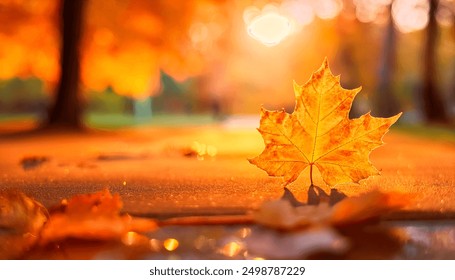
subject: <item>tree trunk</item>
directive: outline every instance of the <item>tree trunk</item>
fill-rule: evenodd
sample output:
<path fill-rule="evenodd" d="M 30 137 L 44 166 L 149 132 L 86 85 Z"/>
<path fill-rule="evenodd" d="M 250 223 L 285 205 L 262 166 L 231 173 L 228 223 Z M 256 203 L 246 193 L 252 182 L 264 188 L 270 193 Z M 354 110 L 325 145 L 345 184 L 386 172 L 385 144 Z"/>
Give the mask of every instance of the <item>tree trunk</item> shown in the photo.
<path fill-rule="evenodd" d="M 82 123 L 81 119 L 82 113 L 82 103 L 79 94 L 80 66 L 79 57 L 79 50 L 82 28 L 83 7 L 86 0 L 62 0 L 61 7 L 61 30 L 62 44 L 60 62 L 60 78 L 56 93 L 55 102 L 51 108 L 49 114 L 48 125 L 71 128 L 82 128 Z"/>
<path fill-rule="evenodd" d="M 379 71 L 379 79 L 377 89 L 373 97 L 372 115 L 384 117 L 389 117 L 395 115 L 400 112 L 400 107 L 397 99 L 394 94 L 393 78 L 395 73 L 396 59 L 396 31 L 391 16 L 389 19 L 383 44 L 382 55 L 382 59 L 380 60 Z"/>
<path fill-rule="evenodd" d="M 400 106 L 396 97 L 395 96 L 393 88 L 393 78 L 395 70 L 396 61 L 397 39 L 395 27 L 393 23 L 392 17 L 390 17 L 388 22 L 382 50 L 382 58 L 379 67 L 379 80 L 377 89 L 373 99 L 374 107 L 373 105 L 372 111 L 373 115 L 380 117 L 390 117 L 400 113 Z"/>
<path fill-rule="evenodd" d="M 427 122 L 445 123 L 449 123 L 449 118 L 439 91 L 437 87 L 436 76 L 437 78 L 436 59 L 436 51 L 438 35 L 438 28 L 436 18 L 436 14 L 439 0 L 430 0 L 429 20 L 426 32 L 426 39 L 424 51 L 423 84 L 422 94 L 423 100 L 423 111 Z"/>

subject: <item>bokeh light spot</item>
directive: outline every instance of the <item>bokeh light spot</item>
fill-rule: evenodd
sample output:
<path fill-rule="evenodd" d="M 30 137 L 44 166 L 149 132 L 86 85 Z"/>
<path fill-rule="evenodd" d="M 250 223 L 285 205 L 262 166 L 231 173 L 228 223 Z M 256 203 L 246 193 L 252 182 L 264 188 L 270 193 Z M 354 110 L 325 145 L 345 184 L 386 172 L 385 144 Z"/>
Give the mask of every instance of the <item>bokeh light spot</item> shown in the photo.
<path fill-rule="evenodd" d="M 168 251 L 174 251 L 178 248 L 179 244 L 178 240 L 177 240 L 173 238 L 169 238 L 165 240 L 164 240 L 163 244 L 164 248 Z"/>

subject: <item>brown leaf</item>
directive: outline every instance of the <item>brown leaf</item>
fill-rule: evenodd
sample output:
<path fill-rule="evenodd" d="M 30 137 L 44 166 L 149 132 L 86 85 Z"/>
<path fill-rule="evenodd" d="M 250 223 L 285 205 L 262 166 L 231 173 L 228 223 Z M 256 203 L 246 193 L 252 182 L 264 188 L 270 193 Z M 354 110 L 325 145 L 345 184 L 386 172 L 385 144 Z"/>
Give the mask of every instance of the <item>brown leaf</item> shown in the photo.
<path fill-rule="evenodd" d="M 41 243 L 44 244 L 69 238 L 75 238 L 89 240 L 103 240 L 120 239 L 125 234 L 131 231 L 150 231 L 156 229 L 157 225 L 155 221 L 151 219 L 134 218 L 128 215 L 119 214 L 122 207 L 122 202 L 118 194 L 113 195 L 106 189 L 98 193 L 77 195 L 69 199 L 62 202 L 64 211 L 51 214 L 49 222 L 43 230 Z"/>
<path fill-rule="evenodd" d="M 72 216 L 76 218 L 86 218 L 86 216 L 117 216 L 122 208 L 123 204 L 119 195 L 120 194 L 111 194 L 108 189 L 104 189 L 104 190 L 96 193 L 76 195 L 71 198 L 67 200 L 63 200 L 62 203 L 65 207 L 65 214 Z"/>
<path fill-rule="evenodd" d="M 0 229 L 16 234 L 35 233 L 39 232 L 39 231 L 47 219 L 48 215 L 46 208 L 38 202 L 24 194 L 23 192 L 13 189 L 0 192 Z"/>
<path fill-rule="evenodd" d="M 49 160 L 49 158 L 48 157 L 40 156 L 32 156 L 30 157 L 26 157 L 22 159 L 20 163 L 21 163 L 23 169 L 26 170 L 32 169 L 38 167 Z"/>
<path fill-rule="evenodd" d="M 356 197 L 352 197 L 344 199 L 333 207 L 333 214 L 330 222 L 335 225 L 346 225 L 358 223 L 384 216 L 392 211 L 400 209 L 406 206 L 410 201 L 410 196 L 400 193 L 392 192 L 394 193 L 384 193 L 377 191 L 372 191 Z"/>
<path fill-rule="evenodd" d="M 39 237 L 40 232 L 48 217 L 47 210 L 39 203 L 18 190 L 12 189 L 0 192 L 0 259 L 13 259 L 19 257 L 36 243 Z"/>
<path fill-rule="evenodd" d="M 377 191 L 372 191 L 356 197 L 346 198 L 332 207 L 327 203 L 322 203 L 318 205 L 307 205 L 294 207 L 290 201 L 282 199 L 278 200 L 264 202 L 257 211 L 254 212 L 253 218 L 256 223 L 272 228 L 283 230 L 295 230 L 317 226 L 346 226 L 360 223 L 377 218 L 380 218 L 392 211 L 400 209 L 406 206 L 410 201 L 410 196 L 398 193 L 384 193 Z"/>
<path fill-rule="evenodd" d="M 370 176 L 379 174 L 378 170 L 369 162 L 369 152 L 383 144 L 382 138 L 392 124 L 396 122 L 401 114 L 388 118 L 379 118 L 373 117 L 368 113 L 356 119 L 349 119 L 349 112 L 354 98 L 361 89 L 348 90 L 341 88 L 339 76 L 333 76 L 329 68 L 327 60 L 323 61 L 321 68 L 314 73 L 306 84 L 301 86 L 294 82 L 294 89 L 296 100 L 295 111 L 291 115 L 283 111 L 268 111 L 262 108 L 259 131 L 264 139 L 265 149 L 260 155 L 249 161 L 265 171 L 271 176 L 284 177 L 286 185 L 296 180 L 301 172 L 309 167 L 311 184 L 313 185 L 312 175 L 314 166 L 318 168 L 324 182 L 331 186 L 341 183 L 357 182 Z"/>
<path fill-rule="evenodd" d="M 247 239 L 248 252 L 252 254 L 263 256 L 269 259 L 306 259 L 312 255 L 325 253 L 338 256 L 344 254 L 350 247 L 350 243 L 348 239 L 332 228 L 328 227 L 320 227 L 302 231 L 291 232 L 286 234 L 274 231 L 255 231 Z"/>
<path fill-rule="evenodd" d="M 315 206 L 309 205 L 294 207 L 289 200 L 277 200 L 264 202 L 258 210 L 254 214 L 254 220 L 259 224 L 269 227 L 282 230 L 293 230 L 321 224 L 328 224 L 332 214 L 332 210 L 328 204 L 320 204 Z"/>

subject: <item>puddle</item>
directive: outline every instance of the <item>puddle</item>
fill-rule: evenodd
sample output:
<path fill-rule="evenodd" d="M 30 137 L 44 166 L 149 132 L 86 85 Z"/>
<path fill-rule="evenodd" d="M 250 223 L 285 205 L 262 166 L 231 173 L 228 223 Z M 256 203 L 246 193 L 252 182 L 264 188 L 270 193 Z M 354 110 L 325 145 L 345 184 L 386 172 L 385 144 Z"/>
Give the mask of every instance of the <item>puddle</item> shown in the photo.
<path fill-rule="evenodd" d="M 404 243 L 404 245 L 402 249 L 396 257 L 398 259 L 455 259 L 455 221 L 449 220 L 451 221 L 418 221 L 406 222 L 392 223 L 392 227 L 398 228 L 407 234 L 408 238 Z"/>
<path fill-rule="evenodd" d="M 129 232 L 121 241 L 109 242 L 70 240 L 33 251 L 24 258 L 29 259 L 144 259 L 169 260 L 222 259 L 231 260 L 272 259 L 455 259 L 455 221 L 433 221 L 429 222 L 416 221 L 386 222 L 379 226 L 356 228 L 350 228 L 346 230 L 335 231 L 325 228 L 296 232 L 282 232 L 269 229 L 257 225 L 173 226 L 164 227 L 144 235 L 133 232 Z"/>

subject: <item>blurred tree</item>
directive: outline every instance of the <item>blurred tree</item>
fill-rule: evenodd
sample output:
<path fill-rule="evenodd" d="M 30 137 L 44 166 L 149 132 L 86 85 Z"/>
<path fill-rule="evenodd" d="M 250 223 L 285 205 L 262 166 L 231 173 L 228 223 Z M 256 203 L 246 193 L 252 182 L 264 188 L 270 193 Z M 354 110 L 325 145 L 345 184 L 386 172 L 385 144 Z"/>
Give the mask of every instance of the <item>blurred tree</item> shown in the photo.
<path fill-rule="evenodd" d="M 81 88 L 102 92 L 109 87 L 119 94 L 137 98 L 144 98 L 158 93 L 160 88 L 160 69 L 170 74 L 179 81 L 202 74 L 205 68 L 206 61 L 210 59 L 208 52 L 218 48 L 218 42 L 225 30 L 227 13 L 223 12 L 225 0 L 152 1 L 142 0 L 93 1 L 81 0 L 1 0 L 0 5 L 0 21 L 5 24 L 0 25 L 0 62 L 9 67 L 0 67 L 0 79 L 23 78 L 34 76 L 45 80 L 46 92 L 55 92 L 54 101 L 48 111 L 47 125 L 69 126 L 77 128 L 81 126 L 81 116 L 83 109 Z"/>
<path fill-rule="evenodd" d="M 342 87 L 351 89 L 356 88 L 361 84 L 360 79 L 361 75 L 356 55 L 360 52 L 357 49 L 358 43 L 352 35 L 353 30 L 356 29 L 356 32 L 360 33 L 362 32 L 358 26 L 357 22 L 353 23 L 352 20 L 346 17 L 340 16 L 337 20 L 336 28 L 338 37 L 344 39 L 339 41 L 338 50 L 334 62 L 334 70 L 338 66 L 341 70 L 338 72 L 343 72 Z M 351 109 L 349 113 L 350 118 L 356 118 L 364 113 L 357 102 L 360 99 L 356 98 L 352 105 Z"/>
<path fill-rule="evenodd" d="M 59 78 L 59 63 L 58 59 L 59 47 L 59 34 L 58 29 L 59 25 L 58 12 L 60 0 L 0 0 L 0 66 L 0 79 L 7 80 L 17 77 L 23 79 L 27 79 L 33 77 L 37 77 L 44 81 L 44 90 L 50 92 Z"/>
<path fill-rule="evenodd" d="M 62 126 L 74 128 L 80 128 L 82 125 L 81 121 L 82 111 L 82 105 L 79 93 L 80 71 L 80 65 L 79 61 L 80 57 L 79 51 L 82 31 L 83 9 L 86 1 L 82 0 L 63 0 L 61 4 L 61 27 L 62 45 L 60 63 L 60 77 L 58 85 L 54 104 L 51 106 L 47 125 L 52 126 Z"/>
<path fill-rule="evenodd" d="M 437 81 L 436 52 L 438 41 L 438 28 L 436 16 L 439 0 L 430 0 L 429 19 L 426 29 L 426 39 L 424 48 L 423 75 L 423 90 L 422 94 L 423 98 L 423 109 L 426 120 L 430 122 L 448 123 L 449 119 L 441 94 L 437 86 Z"/>
<path fill-rule="evenodd" d="M 301 25 L 295 27 L 295 33 L 277 46 L 267 47 L 249 37 L 241 17 L 243 11 L 250 5 L 260 7 L 278 1 L 258 0 L 178 0 L 119 0 L 111 1 L 83 0 L 0 0 L 0 31 L 0 63 L 9 67 L 0 67 L 0 79 L 35 76 L 45 81 L 46 92 L 55 92 L 53 106 L 49 111 L 48 123 L 79 127 L 82 108 L 82 94 L 78 94 L 79 84 L 85 92 L 103 92 L 109 87 L 117 94 L 135 98 L 145 98 L 161 92 L 160 70 L 167 73 L 180 84 L 191 76 L 206 83 L 193 82 L 194 100 L 208 105 L 212 100 L 218 100 L 223 110 L 230 101 L 235 112 L 250 113 L 261 103 L 293 108 L 293 95 L 283 94 L 292 78 L 301 83 L 318 67 L 325 56 L 334 61 L 334 72 L 345 74 L 344 82 L 348 88 L 363 85 L 362 95 L 369 96 L 377 86 L 377 93 L 371 98 L 376 102 L 371 108 L 379 115 L 392 115 L 398 108 L 391 86 L 399 83 L 401 71 L 394 68 L 395 58 L 396 32 L 389 21 L 388 28 L 384 28 L 383 11 L 375 6 L 390 6 L 391 1 L 346 0 L 340 17 L 344 17 L 343 23 L 334 19 L 341 11 L 341 1 L 292 0 L 280 1 L 283 5 L 275 4 L 277 11 L 287 7 Z M 436 40 L 435 11 L 434 7 L 428 33 L 425 60 L 425 92 L 422 96 L 429 120 L 445 120 L 441 98 L 436 90 L 434 58 Z M 422 10 L 418 2 L 402 0 L 400 5 L 404 10 L 397 14 L 406 23 L 416 21 L 409 13 L 413 9 Z M 421 62 L 407 55 L 404 59 L 411 66 L 404 71 L 414 71 Z M 359 103 L 359 112 L 365 110 L 366 96 Z M 60 16 L 62 39 L 58 31 L 59 25 L 56 14 Z M 383 39 L 383 46 L 372 43 Z M 214 112 L 218 110 L 217 104 L 213 103 Z M 346 10 L 351 2 L 351 12 Z M 380 75 L 372 75 L 378 70 Z M 340 33 L 336 28 L 344 29 Z"/>
<path fill-rule="evenodd" d="M 396 53 L 396 30 L 391 16 L 389 15 L 384 37 L 381 57 L 379 61 L 379 77 L 377 89 L 373 96 L 374 105 L 371 112 L 376 116 L 386 117 L 390 117 L 399 113 L 400 107 L 397 99 L 393 92 L 394 84 L 393 78 L 395 75 Z M 388 7 L 390 15 L 391 8 L 391 4 Z"/>

